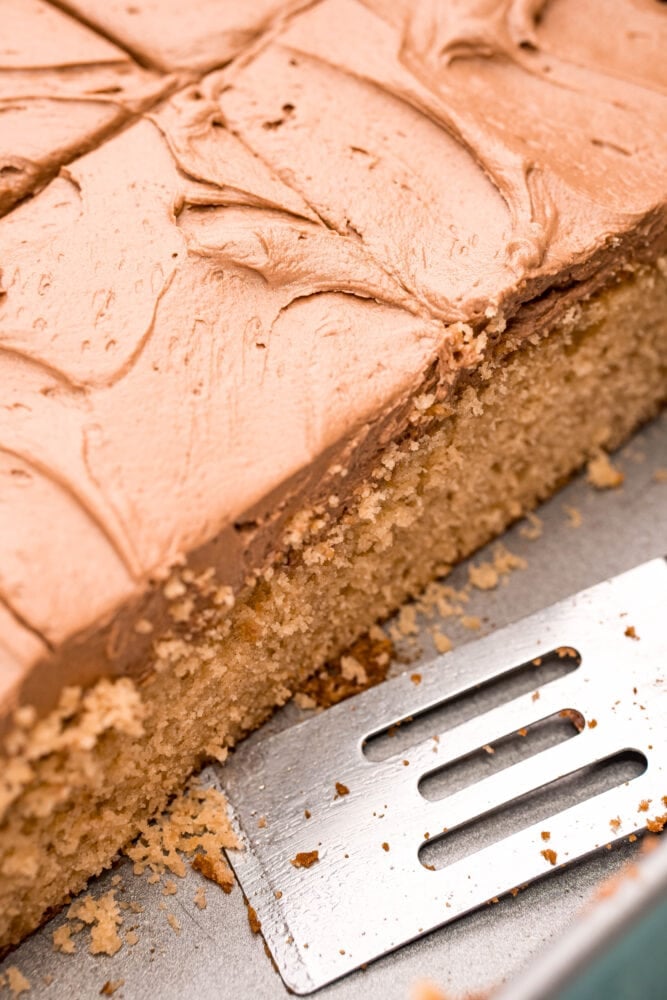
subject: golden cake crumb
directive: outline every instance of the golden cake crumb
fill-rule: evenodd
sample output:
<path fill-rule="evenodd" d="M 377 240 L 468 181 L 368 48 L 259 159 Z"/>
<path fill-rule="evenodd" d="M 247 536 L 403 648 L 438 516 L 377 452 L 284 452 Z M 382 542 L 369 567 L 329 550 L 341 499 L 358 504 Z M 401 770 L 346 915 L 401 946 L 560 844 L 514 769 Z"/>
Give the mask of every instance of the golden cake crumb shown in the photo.
<path fill-rule="evenodd" d="M 453 644 L 450 638 L 444 633 L 436 628 L 432 630 L 432 635 L 435 647 L 438 653 L 444 654 L 452 650 Z"/>
<path fill-rule="evenodd" d="M 638 641 L 640 637 L 637 635 L 635 627 L 630 625 L 625 628 L 624 635 L 627 637 Z"/>
<path fill-rule="evenodd" d="M 497 587 L 499 580 L 499 574 L 492 564 L 488 562 L 484 562 L 477 565 L 471 565 L 468 569 L 469 581 L 472 586 L 480 590 L 489 590 Z"/>
<path fill-rule="evenodd" d="M 316 849 L 312 851 L 300 852 L 296 854 L 295 858 L 290 859 L 290 864 L 296 868 L 309 868 L 317 862 L 319 861 L 319 853 Z"/>
<path fill-rule="evenodd" d="M 124 985 L 125 981 L 124 979 L 119 979 L 117 980 L 109 980 L 105 982 L 100 991 L 100 995 L 105 996 L 112 996 L 118 989 Z"/>
<path fill-rule="evenodd" d="M 128 930 L 124 936 L 125 943 L 131 947 L 135 946 L 139 942 L 139 937 L 135 930 Z"/>
<path fill-rule="evenodd" d="M 662 467 L 655 470 L 652 477 L 656 483 L 667 483 L 667 468 Z"/>
<path fill-rule="evenodd" d="M 667 813 L 663 814 L 652 819 L 647 820 L 647 828 L 650 832 L 655 834 L 662 833 L 667 822 Z"/>
<path fill-rule="evenodd" d="M 205 888 L 202 886 L 196 890 L 194 897 L 194 902 L 199 910 L 203 910 L 207 908 L 207 900 Z"/>
<path fill-rule="evenodd" d="M 539 539 L 542 535 L 543 531 L 543 522 L 535 513 L 529 512 L 526 516 L 526 523 L 522 524 L 519 529 L 520 536 L 531 541 Z"/>
<path fill-rule="evenodd" d="M 594 457 L 589 460 L 587 467 L 587 480 L 593 487 L 599 490 L 614 489 L 619 487 L 623 484 L 625 476 L 623 472 L 613 465 L 609 457 L 606 452 L 599 450 Z"/>
<path fill-rule="evenodd" d="M 557 853 L 552 849 L 545 849 L 540 852 L 543 857 L 553 866 L 555 866 L 557 862 Z"/>
<path fill-rule="evenodd" d="M 583 523 L 583 517 L 579 509 L 573 506 L 564 503 L 563 509 L 567 516 L 569 525 L 572 528 L 579 528 Z"/>
<path fill-rule="evenodd" d="M 480 629 L 482 624 L 481 619 L 477 616 L 467 615 L 463 615 L 460 620 L 462 625 L 467 629 L 476 631 Z"/>
<path fill-rule="evenodd" d="M 176 883 L 172 880 L 167 880 L 163 888 L 162 893 L 164 895 L 175 895 L 177 892 L 177 888 Z"/>
<path fill-rule="evenodd" d="M 260 932 L 262 926 L 255 910 L 248 902 L 246 902 L 248 922 L 252 933 L 256 935 Z"/>
<path fill-rule="evenodd" d="M 231 893 L 234 885 L 234 877 L 231 869 L 227 864 L 222 857 L 216 857 L 206 854 L 197 854 L 190 865 L 194 870 L 198 871 L 206 878 L 220 886 L 226 894 Z"/>
<path fill-rule="evenodd" d="M 13 998 L 31 990 L 31 983 L 21 972 L 16 965 L 12 965 L 7 968 L 6 973 L 6 981 Z"/>
<path fill-rule="evenodd" d="M 171 912 L 167 912 L 167 921 L 174 932 L 179 936 L 181 931 L 181 926 L 179 921 L 176 916 Z"/>
<path fill-rule="evenodd" d="M 76 943 L 71 939 L 72 928 L 70 924 L 64 923 L 54 931 L 52 936 L 53 940 L 53 947 L 55 951 L 59 951 L 66 954 L 72 954 L 76 952 Z"/>
<path fill-rule="evenodd" d="M 79 920 L 90 927 L 90 937 L 89 950 L 90 954 L 105 954 L 111 956 L 117 953 L 123 945 L 117 929 L 123 924 L 123 918 L 118 903 L 115 898 L 116 889 L 111 890 L 97 899 L 88 894 L 76 900 L 70 905 L 67 916 L 67 920 Z"/>
<path fill-rule="evenodd" d="M 344 784 L 336 780 L 335 785 L 336 793 L 337 797 L 341 797 L 345 796 L 349 794 L 349 788 Z"/>
<path fill-rule="evenodd" d="M 180 877 L 184 877 L 186 869 L 181 854 L 192 855 L 198 848 L 214 857 L 219 856 L 221 850 L 227 848 L 238 848 L 238 841 L 232 829 L 227 813 L 227 803 L 221 792 L 213 788 L 203 788 L 194 779 L 186 788 L 184 792 L 173 800 L 163 814 L 143 824 L 139 838 L 125 850 L 134 863 L 135 873 L 142 874 L 146 867 L 150 867 L 154 874 L 160 875 L 166 870 Z"/>

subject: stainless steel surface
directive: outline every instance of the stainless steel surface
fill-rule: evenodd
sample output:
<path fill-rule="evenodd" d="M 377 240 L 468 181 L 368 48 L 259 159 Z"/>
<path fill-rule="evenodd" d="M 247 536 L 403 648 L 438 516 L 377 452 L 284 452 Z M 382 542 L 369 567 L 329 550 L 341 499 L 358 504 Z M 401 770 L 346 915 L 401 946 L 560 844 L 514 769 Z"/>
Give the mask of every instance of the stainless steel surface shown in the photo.
<path fill-rule="evenodd" d="M 651 906 L 667 896 L 667 842 L 663 842 L 660 846 L 634 866 L 631 873 L 614 890 L 612 894 L 586 910 L 551 948 L 494 996 L 494 1000 L 550 1000 L 605 948 L 609 946 L 641 918 Z"/>
<path fill-rule="evenodd" d="M 77 954 L 64 956 L 53 952 L 52 934 L 65 921 L 59 914 L 11 954 L 0 967 L 16 964 L 32 983 L 31 998 L 93 1000 L 107 980 L 125 980 L 113 997 L 122 1000 L 286 1000 L 288 993 L 265 954 L 262 941 L 251 933 L 241 892 L 236 888 L 228 897 L 189 868 L 176 896 L 164 897 L 161 886 L 132 875 L 130 863 L 123 861 L 88 887 L 95 897 L 109 890 L 114 876 L 123 877 L 117 898 L 143 906 L 142 913 L 125 912 L 122 934 L 135 925 L 139 941 L 133 948 L 127 945 L 113 958 L 89 955 L 82 935 L 76 935 Z M 622 489 L 598 494 L 579 477 L 537 511 L 543 523 L 541 538 L 527 539 L 518 524 L 502 539 L 511 551 L 527 559 L 528 567 L 509 576 L 505 584 L 490 592 L 472 591 L 467 613 L 480 616 L 486 633 L 665 551 L 667 536 L 667 485 L 654 479 L 655 469 L 667 466 L 667 416 L 644 428 L 614 459 L 626 475 Z M 493 987 L 521 970 L 568 928 L 599 885 L 635 856 L 638 845 L 622 843 L 532 885 L 515 898 L 506 897 L 428 935 L 324 989 L 316 996 L 329 1000 L 408 1000 L 415 981 L 428 977 L 454 998 Z M 305 718 L 292 702 L 250 739 L 258 741 Z M 418 639 L 422 652 L 412 649 L 411 672 L 433 658 L 435 650 L 424 621 Z M 439 623 L 458 648 L 475 637 L 454 618 Z M 459 588 L 467 581 L 467 563 L 452 572 L 447 582 Z M 194 892 L 205 885 L 209 906 L 202 912 L 194 904 Z M 564 507 L 577 508 L 584 523 L 575 529 Z M 176 935 L 166 920 L 171 910 L 183 926 Z M 483 551 L 472 562 L 488 557 Z"/>
<path fill-rule="evenodd" d="M 241 886 L 261 920 L 263 934 L 286 985 L 295 993 L 306 994 L 487 902 L 621 838 L 643 830 L 652 813 L 639 810 L 640 802 L 655 803 L 653 814 L 664 812 L 660 798 L 667 786 L 667 685 L 663 684 L 667 647 L 663 618 L 667 604 L 667 562 L 660 557 L 433 661 L 416 675 L 410 673 L 360 695 L 287 732 L 241 747 L 219 774 L 246 849 L 228 854 Z M 564 711 L 580 712 L 580 731 L 572 725 L 572 737 L 435 800 L 427 799 L 421 789 L 423 778 L 479 751 L 495 753 L 493 744 Z M 531 691 L 443 731 L 432 720 L 430 735 L 382 760 L 369 760 L 364 748 L 373 736 L 417 718 L 521 667 Z M 520 830 L 480 848 L 471 829 L 464 857 L 430 870 L 418 856 L 426 844 L 445 843 L 458 828 L 553 783 L 553 807 L 536 822 L 528 806 Z M 580 770 L 632 750 L 646 762 L 643 774 L 592 795 Z M 535 674 L 549 659 L 575 668 L 541 686 Z M 579 780 L 566 796 L 581 794 L 585 799 L 564 809 L 558 800 L 559 780 L 570 774 Z M 309 868 L 296 867 L 294 858 L 317 850 L 319 859 Z"/>

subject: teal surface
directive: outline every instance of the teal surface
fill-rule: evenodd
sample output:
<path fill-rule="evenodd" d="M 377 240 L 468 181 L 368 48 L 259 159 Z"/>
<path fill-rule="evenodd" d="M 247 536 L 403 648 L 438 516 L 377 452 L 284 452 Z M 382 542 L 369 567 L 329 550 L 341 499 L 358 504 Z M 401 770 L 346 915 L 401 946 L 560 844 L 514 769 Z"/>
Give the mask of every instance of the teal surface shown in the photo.
<path fill-rule="evenodd" d="M 667 900 L 663 900 L 635 923 L 631 930 L 618 940 L 604 953 L 565 991 L 560 994 L 556 1000 L 667 1000 Z"/>

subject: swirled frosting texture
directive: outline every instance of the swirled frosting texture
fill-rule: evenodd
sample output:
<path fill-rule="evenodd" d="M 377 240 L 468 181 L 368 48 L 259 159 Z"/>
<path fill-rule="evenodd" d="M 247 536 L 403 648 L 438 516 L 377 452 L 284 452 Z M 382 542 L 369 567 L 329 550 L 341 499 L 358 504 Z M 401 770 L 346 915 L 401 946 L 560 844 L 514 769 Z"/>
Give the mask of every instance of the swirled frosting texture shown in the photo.
<path fill-rule="evenodd" d="M 7 706 L 20 696 L 48 700 L 61 683 L 130 670 L 149 644 L 132 632 L 133 616 L 151 614 L 150 583 L 183 556 L 216 568 L 220 579 L 236 587 L 270 548 L 289 513 L 315 497 L 344 489 L 337 467 L 354 483 L 383 442 L 402 431 L 413 397 L 425 389 L 445 397 L 460 374 L 484 359 L 488 334 L 544 316 L 611 280 L 631 260 L 653 254 L 666 237 L 667 90 L 662 66 L 651 69 L 657 36 L 667 43 L 667 12 L 652 0 L 624 0 L 614 18 L 623 41 L 603 49 L 593 38 L 601 4 L 558 0 L 469 0 L 450 3 L 327 0 L 307 5 L 267 5 L 267 20 L 252 22 L 252 44 L 226 67 L 185 88 L 123 132 L 83 157 L 0 223 L 0 681 Z M 162 45 L 164 22 L 141 3 L 145 44 Z M 107 32 L 114 26 L 114 4 L 104 6 Z M 253 518 L 249 534 L 234 531 L 234 523 Z M 183 32 L 183 53 L 197 40 Z"/>
<path fill-rule="evenodd" d="M 89 149 L 173 88 L 175 81 L 141 68 L 122 50 L 71 18 L 41 0 L 3 0 L 1 13 L 0 50 L 0 214 L 6 212 L 21 198 L 34 192 L 56 174 L 62 165 Z"/>

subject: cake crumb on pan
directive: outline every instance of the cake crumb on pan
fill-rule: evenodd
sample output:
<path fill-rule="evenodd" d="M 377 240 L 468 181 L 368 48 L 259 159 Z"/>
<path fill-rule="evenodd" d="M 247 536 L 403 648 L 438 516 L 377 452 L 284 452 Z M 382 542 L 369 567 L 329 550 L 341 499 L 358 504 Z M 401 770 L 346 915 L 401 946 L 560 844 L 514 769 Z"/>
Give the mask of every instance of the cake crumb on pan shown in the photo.
<path fill-rule="evenodd" d="M 0 977 L 0 987 L 5 981 L 13 997 L 17 997 L 27 992 L 31 991 L 31 983 L 23 973 L 14 965 L 10 965 L 6 971 L 5 976 Z"/>
<path fill-rule="evenodd" d="M 596 489 L 601 490 L 614 489 L 618 488 L 623 484 L 625 477 L 623 472 L 612 463 L 607 453 L 600 449 L 596 453 L 589 461 L 587 467 L 587 481 Z"/>
<path fill-rule="evenodd" d="M 124 985 L 125 981 L 123 978 L 116 980 L 107 980 L 102 987 L 100 991 L 100 995 L 105 996 L 112 996 Z"/>

